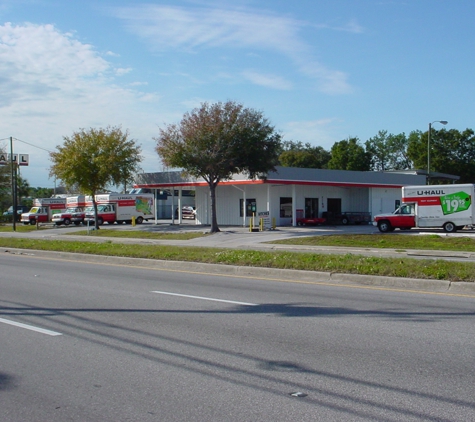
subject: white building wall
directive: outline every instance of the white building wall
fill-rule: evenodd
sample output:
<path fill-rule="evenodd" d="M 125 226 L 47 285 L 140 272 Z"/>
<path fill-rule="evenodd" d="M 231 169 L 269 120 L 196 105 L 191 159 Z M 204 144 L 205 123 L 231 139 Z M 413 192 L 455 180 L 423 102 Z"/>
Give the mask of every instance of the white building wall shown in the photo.
<path fill-rule="evenodd" d="M 257 185 L 219 185 L 216 192 L 218 225 L 228 225 L 241 226 L 249 224 L 249 216 L 245 220 L 240 214 L 240 199 L 256 199 L 257 212 L 270 211 L 270 217 L 275 219 L 277 226 L 288 226 L 292 224 L 292 218 L 280 218 L 280 197 L 292 197 L 293 185 L 275 185 L 259 184 Z M 300 185 L 295 187 L 296 201 L 294 209 L 305 209 L 305 198 L 318 198 L 319 216 L 327 210 L 327 198 L 341 198 L 342 212 L 370 212 L 373 216 L 381 213 L 394 211 L 396 200 L 401 200 L 401 188 L 356 188 L 325 186 Z M 196 224 L 211 225 L 211 215 L 209 191 L 209 187 L 196 187 Z M 270 195 L 269 210 L 268 209 L 268 190 Z M 257 214 L 255 224 L 258 224 Z"/>
<path fill-rule="evenodd" d="M 402 195 L 401 188 L 371 188 L 369 206 L 373 217 L 376 215 L 384 213 L 392 213 L 395 209 L 397 200 L 401 201 Z"/>

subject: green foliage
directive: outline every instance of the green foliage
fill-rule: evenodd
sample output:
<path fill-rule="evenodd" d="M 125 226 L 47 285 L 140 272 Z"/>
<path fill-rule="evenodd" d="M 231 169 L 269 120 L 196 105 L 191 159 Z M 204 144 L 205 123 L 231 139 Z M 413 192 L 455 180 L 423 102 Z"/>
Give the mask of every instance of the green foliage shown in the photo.
<path fill-rule="evenodd" d="M 92 195 L 104 190 L 111 184 L 118 185 L 129 179 L 136 170 L 142 159 L 140 146 L 136 146 L 134 141 L 129 139 L 128 131 L 123 132 L 119 127 L 108 127 L 104 129 L 81 129 L 70 137 L 64 137 L 64 144 L 57 147 L 57 151 L 49 154 L 53 164 L 50 169 L 50 175 L 59 179 L 68 187 L 77 186 L 82 193 Z"/>
<path fill-rule="evenodd" d="M 211 208 L 211 232 L 219 231 L 216 215 L 215 189 L 219 182 L 229 179 L 235 174 L 243 173 L 252 178 L 263 177 L 278 164 L 278 154 L 281 149 L 281 140 L 280 136 L 260 112 L 247 108 L 242 105 L 232 101 L 212 104 L 203 103 L 200 107 L 185 115 L 179 124 L 171 124 L 160 130 L 159 136 L 155 139 L 157 143 L 156 150 L 166 166 L 182 168 L 189 175 L 203 178 L 208 184 L 210 188 Z"/>
<path fill-rule="evenodd" d="M 285 141 L 283 144 L 283 150 L 280 155 L 279 158 L 280 165 L 287 167 L 312 168 L 325 169 L 331 157 L 330 152 L 325 150 L 322 146 L 313 146 L 309 143 L 304 144 L 301 142 Z"/>
<path fill-rule="evenodd" d="M 406 170 L 412 168 L 412 163 L 407 154 L 408 139 L 404 133 L 396 135 L 390 134 L 386 131 L 382 130 L 376 135 L 365 142 L 366 150 L 371 158 L 371 170 L 376 171 L 401 170 Z"/>
<path fill-rule="evenodd" d="M 433 127 L 431 131 L 430 148 L 430 173 L 437 172 L 461 176 L 458 183 L 475 183 L 475 140 L 474 131 L 468 128 L 462 132 L 455 129 L 445 130 L 447 129 L 435 130 Z M 407 151 L 410 158 L 414 163 L 414 167 L 421 169 L 427 169 L 428 131 L 424 132 L 416 131 L 410 134 Z M 437 178 L 431 177 L 431 183 L 438 183 Z"/>
<path fill-rule="evenodd" d="M 371 166 L 371 157 L 360 143 L 358 138 L 348 138 L 347 140 L 343 140 L 334 144 L 331 150 L 331 158 L 328 164 L 328 169 L 361 171 L 369 171 Z"/>
<path fill-rule="evenodd" d="M 30 187 L 29 192 L 29 196 L 33 198 L 48 198 L 52 197 L 54 193 L 54 189 L 51 188 L 37 187 L 36 188 Z"/>

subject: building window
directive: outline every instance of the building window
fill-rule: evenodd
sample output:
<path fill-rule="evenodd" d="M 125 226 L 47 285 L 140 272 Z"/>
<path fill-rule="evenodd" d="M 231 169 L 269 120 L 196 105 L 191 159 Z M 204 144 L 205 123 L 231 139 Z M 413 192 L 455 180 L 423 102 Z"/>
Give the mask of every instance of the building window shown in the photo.
<path fill-rule="evenodd" d="M 252 217 L 256 212 L 256 199 L 246 199 L 246 217 Z M 243 199 L 240 199 L 240 208 L 239 206 L 240 212 L 240 217 L 243 217 Z"/>
<path fill-rule="evenodd" d="M 280 200 L 280 217 L 287 218 L 292 218 L 292 198 L 290 197 L 281 197 Z"/>

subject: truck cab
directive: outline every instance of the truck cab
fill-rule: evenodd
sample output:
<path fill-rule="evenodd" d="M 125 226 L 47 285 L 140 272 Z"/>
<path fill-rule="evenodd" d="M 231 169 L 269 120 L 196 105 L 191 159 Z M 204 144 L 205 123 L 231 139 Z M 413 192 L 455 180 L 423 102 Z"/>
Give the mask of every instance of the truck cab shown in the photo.
<path fill-rule="evenodd" d="M 21 215 L 21 221 L 24 225 L 28 225 L 29 224 L 34 225 L 38 222 L 48 222 L 48 216 L 49 218 L 47 206 L 46 207 L 41 206 L 31 207 L 30 211 Z"/>
<path fill-rule="evenodd" d="M 58 226 L 63 224 L 67 226 L 73 222 L 75 225 L 79 225 L 83 221 L 84 217 L 84 207 L 68 207 L 65 212 L 61 213 L 57 213 L 53 215 L 52 220 L 53 223 Z"/>
<path fill-rule="evenodd" d="M 97 204 L 97 215 L 98 225 L 102 225 L 105 221 L 109 224 L 114 224 L 116 221 L 116 205 L 112 203 L 107 204 Z M 88 207 L 85 212 L 84 224 L 94 224 L 95 217 L 94 214 L 94 207 Z"/>
<path fill-rule="evenodd" d="M 388 232 L 393 231 L 397 228 L 402 230 L 406 230 L 411 228 L 416 227 L 416 203 L 403 203 L 400 207 L 396 209 L 393 213 L 376 215 L 373 221 L 373 225 L 378 227 L 380 232 Z"/>

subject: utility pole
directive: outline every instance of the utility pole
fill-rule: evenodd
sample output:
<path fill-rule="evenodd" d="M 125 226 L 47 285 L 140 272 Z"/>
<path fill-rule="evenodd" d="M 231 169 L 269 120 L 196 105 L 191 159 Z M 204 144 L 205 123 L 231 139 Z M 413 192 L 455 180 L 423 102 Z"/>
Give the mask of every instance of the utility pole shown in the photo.
<path fill-rule="evenodd" d="M 17 185 L 16 174 L 17 174 L 15 165 L 14 161 L 13 150 L 13 137 L 10 137 L 10 156 L 11 172 L 12 194 L 13 214 L 12 212 L 13 231 L 16 231 L 17 206 L 17 195 L 16 191 Z"/>

